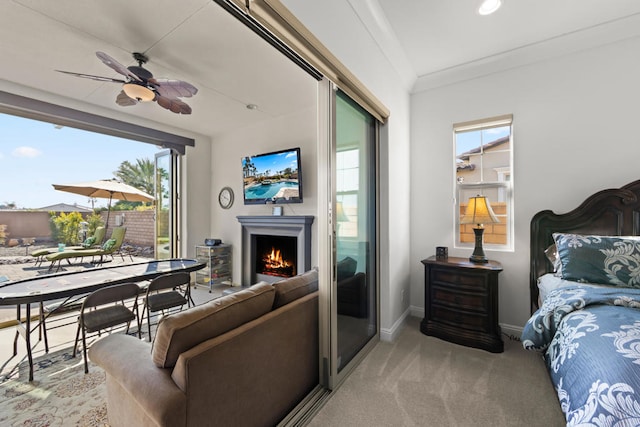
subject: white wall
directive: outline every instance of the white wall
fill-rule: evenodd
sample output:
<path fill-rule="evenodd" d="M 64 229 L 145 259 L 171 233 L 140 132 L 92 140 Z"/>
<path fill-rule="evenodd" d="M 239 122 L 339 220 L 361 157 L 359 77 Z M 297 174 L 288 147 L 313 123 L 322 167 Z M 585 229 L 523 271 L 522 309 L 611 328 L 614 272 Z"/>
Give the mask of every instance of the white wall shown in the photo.
<path fill-rule="evenodd" d="M 182 159 L 182 178 L 181 182 L 182 186 L 181 194 L 182 214 L 186 216 L 180 221 L 182 229 L 180 235 L 187 237 L 180 240 L 182 256 L 191 258 L 195 258 L 195 245 L 204 243 L 204 236 L 209 237 L 211 211 L 210 207 L 214 200 L 217 200 L 217 194 L 212 194 L 210 181 L 212 165 L 211 158 L 212 146 L 210 137 L 199 137 L 196 141 L 195 147 L 186 147 L 186 155 Z"/>
<path fill-rule="evenodd" d="M 576 207 L 588 196 L 601 189 L 621 186 L 640 178 L 638 163 L 640 144 L 637 129 L 640 93 L 640 38 L 633 38 L 602 47 L 448 86 L 414 94 L 411 105 L 411 180 L 414 184 L 411 191 L 412 202 L 411 211 L 411 284 L 413 312 L 418 315 L 424 314 L 424 270 L 419 261 L 433 254 L 435 245 L 449 246 L 450 255 L 468 257 L 470 250 L 453 250 L 453 176 L 452 123 L 510 113 L 514 114 L 514 123 L 515 253 L 485 251 L 488 257 L 502 262 L 504 269 L 500 276 L 500 322 L 505 327 L 522 327 L 529 316 L 529 226 L 532 215 L 546 208 L 562 214 Z"/>
<path fill-rule="evenodd" d="M 233 245 L 233 281 L 237 284 L 250 285 L 242 282 L 242 244 L 241 226 L 236 217 L 247 215 L 271 215 L 272 205 L 244 205 L 242 192 L 243 176 L 241 159 L 246 156 L 297 147 L 301 149 L 303 193 L 303 203 L 277 205 L 283 207 L 283 215 L 311 215 L 315 217 L 312 229 L 312 266 L 318 265 L 317 210 L 317 175 L 318 171 L 316 142 L 317 132 L 316 82 L 310 77 L 309 92 L 299 94 L 309 100 L 309 107 L 292 115 L 272 119 L 251 127 L 244 127 L 215 138 L 213 142 L 210 160 L 211 166 L 211 179 L 207 181 L 211 186 L 206 190 L 211 196 L 211 236 L 202 236 L 200 245 L 206 237 L 218 238 Z M 232 187 L 234 194 L 234 203 L 230 209 L 222 209 L 218 202 L 218 193 L 222 187 Z"/>
<path fill-rule="evenodd" d="M 408 166 L 410 156 L 409 133 L 409 93 L 405 76 L 400 76 L 395 64 L 391 64 L 378 43 L 364 26 L 349 3 L 342 0 L 310 1 L 301 0 L 282 0 L 283 4 L 371 91 L 391 110 L 391 116 L 387 124 L 382 130 L 380 161 L 380 219 L 381 227 L 379 239 L 380 255 L 380 285 L 381 339 L 392 339 L 409 309 L 409 273 L 414 262 L 410 256 L 410 241 L 411 231 L 409 227 L 410 199 L 410 175 Z"/>

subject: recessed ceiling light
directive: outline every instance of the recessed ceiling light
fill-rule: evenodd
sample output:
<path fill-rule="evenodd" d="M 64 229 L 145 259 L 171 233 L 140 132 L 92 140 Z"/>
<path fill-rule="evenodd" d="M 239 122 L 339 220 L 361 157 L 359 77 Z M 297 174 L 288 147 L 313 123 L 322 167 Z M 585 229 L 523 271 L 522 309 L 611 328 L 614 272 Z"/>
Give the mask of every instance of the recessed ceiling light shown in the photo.
<path fill-rule="evenodd" d="M 502 4 L 502 0 L 483 0 L 477 12 L 481 15 L 489 15 L 495 12 L 500 8 Z"/>

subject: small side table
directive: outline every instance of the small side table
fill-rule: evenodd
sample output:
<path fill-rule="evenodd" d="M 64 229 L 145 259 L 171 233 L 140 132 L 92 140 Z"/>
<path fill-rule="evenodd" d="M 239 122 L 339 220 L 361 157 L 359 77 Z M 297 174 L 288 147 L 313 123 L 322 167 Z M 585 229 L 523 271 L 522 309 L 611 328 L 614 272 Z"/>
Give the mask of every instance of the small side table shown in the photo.
<path fill-rule="evenodd" d="M 439 258 L 433 256 L 421 261 L 425 267 L 425 316 L 421 323 L 421 332 L 458 344 L 482 349 L 495 353 L 502 353 L 504 346 L 498 321 L 498 275 L 503 269 L 499 262 L 491 261 L 482 264 L 471 263 L 468 258 L 459 258 L 455 257 Z"/>

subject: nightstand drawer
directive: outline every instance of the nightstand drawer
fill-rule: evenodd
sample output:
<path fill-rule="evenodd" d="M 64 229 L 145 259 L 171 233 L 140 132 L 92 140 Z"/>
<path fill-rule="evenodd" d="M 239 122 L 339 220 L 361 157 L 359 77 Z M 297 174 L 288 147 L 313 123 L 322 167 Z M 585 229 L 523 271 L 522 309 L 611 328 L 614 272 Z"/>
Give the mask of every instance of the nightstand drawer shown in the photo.
<path fill-rule="evenodd" d="M 445 287 L 433 286 L 431 289 L 432 304 L 446 305 L 459 308 L 483 313 L 487 313 L 487 298 L 486 294 L 462 292 Z"/>
<path fill-rule="evenodd" d="M 425 267 L 425 316 L 421 324 L 421 330 L 424 334 L 434 336 L 455 343 L 483 349 L 492 352 L 503 352 L 503 345 L 499 320 L 498 297 L 498 276 L 502 269 L 501 263 L 494 261 L 483 263 L 473 263 L 468 258 L 450 257 L 431 257 L 422 261 Z"/>
<path fill-rule="evenodd" d="M 437 319 L 437 322 L 450 325 L 459 328 L 481 332 L 489 332 L 488 318 L 486 315 L 464 312 L 437 305 L 433 305 L 431 308 L 431 314 L 433 319 Z"/>
<path fill-rule="evenodd" d="M 485 278 L 481 275 L 477 274 L 466 274 L 459 271 L 444 269 L 437 269 L 432 271 L 432 279 L 433 283 L 440 282 L 447 284 L 454 284 L 457 288 L 461 288 L 465 287 L 471 289 L 476 289 L 486 291 L 487 286 Z"/>

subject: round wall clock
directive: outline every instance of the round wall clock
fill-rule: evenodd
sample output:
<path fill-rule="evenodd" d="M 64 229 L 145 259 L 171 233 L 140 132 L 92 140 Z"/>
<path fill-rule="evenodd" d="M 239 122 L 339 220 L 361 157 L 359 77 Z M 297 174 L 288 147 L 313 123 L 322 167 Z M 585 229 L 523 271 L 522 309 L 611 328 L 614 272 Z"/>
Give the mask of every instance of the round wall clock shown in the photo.
<path fill-rule="evenodd" d="M 225 187 L 221 189 L 219 194 L 218 199 L 220 206 L 224 209 L 229 209 L 232 205 L 234 201 L 234 195 L 233 190 L 229 187 Z"/>

